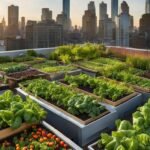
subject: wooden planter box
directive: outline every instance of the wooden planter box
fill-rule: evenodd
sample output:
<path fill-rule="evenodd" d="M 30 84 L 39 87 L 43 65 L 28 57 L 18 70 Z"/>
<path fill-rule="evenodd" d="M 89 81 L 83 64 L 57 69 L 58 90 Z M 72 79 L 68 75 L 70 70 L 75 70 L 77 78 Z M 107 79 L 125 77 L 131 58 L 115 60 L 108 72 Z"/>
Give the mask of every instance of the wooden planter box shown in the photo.
<path fill-rule="evenodd" d="M 131 95 L 126 96 L 123 98 L 122 98 L 119 100 L 115 102 L 112 101 L 107 99 L 100 99 L 100 97 L 92 93 L 86 91 L 78 88 L 74 88 L 75 90 L 80 92 L 85 93 L 88 95 L 92 95 L 91 96 L 96 98 L 97 100 L 101 102 L 106 103 L 113 106 L 117 106 L 125 102 L 138 95 L 138 93 L 136 92 L 129 94 Z M 65 86 L 70 86 L 66 84 L 65 84 L 61 82 L 59 82 Z M 59 80 L 62 81 L 64 80 Z"/>
<path fill-rule="evenodd" d="M 150 89 L 146 89 L 142 87 L 134 85 L 128 84 L 131 86 L 138 92 L 143 93 L 150 93 Z"/>
<path fill-rule="evenodd" d="M 17 129 L 8 128 L 1 130 L 0 131 L 0 141 L 4 139 L 19 133 L 24 130 L 30 128 L 33 124 L 22 123 L 24 124 L 20 125 L 22 126 Z"/>
<path fill-rule="evenodd" d="M 49 81 L 50 77 L 49 74 L 44 73 L 33 68 L 31 68 L 29 69 L 21 72 L 13 73 L 13 74 L 22 73 L 29 71 L 30 71 L 34 70 L 38 72 L 38 73 L 39 74 L 28 77 L 23 77 L 17 78 L 11 77 L 12 74 L 9 74 L 5 76 L 7 77 L 5 77 L 7 81 L 10 88 L 15 88 L 18 84 L 20 82 L 24 80 L 33 79 L 37 78 L 41 78 L 48 79 Z"/>
<path fill-rule="evenodd" d="M 71 117 L 72 118 L 80 123 L 84 125 L 86 125 L 90 123 L 95 121 L 96 120 L 101 118 L 111 112 L 108 111 L 108 110 L 100 114 L 96 117 L 87 119 L 88 120 L 83 120 L 74 115 L 72 115 L 72 114 L 57 106 L 53 104 L 52 103 L 45 100 L 40 97 L 36 96 L 37 99 L 46 104 L 48 104 L 46 105 L 52 107 L 56 109 L 67 116 Z M 25 92 L 26 90 L 22 85 L 19 85 Z M 29 95 L 34 96 L 35 96 L 35 95 L 29 92 L 28 93 Z"/>

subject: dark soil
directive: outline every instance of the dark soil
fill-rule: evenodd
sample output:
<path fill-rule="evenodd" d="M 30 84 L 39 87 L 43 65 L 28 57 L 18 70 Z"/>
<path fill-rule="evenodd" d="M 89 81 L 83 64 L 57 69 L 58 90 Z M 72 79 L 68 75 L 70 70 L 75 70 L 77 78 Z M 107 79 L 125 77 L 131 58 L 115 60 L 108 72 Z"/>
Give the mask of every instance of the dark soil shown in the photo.
<path fill-rule="evenodd" d="M 146 72 L 143 74 L 143 77 L 150 79 L 150 71 Z"/>
<path fill-rule="evenodd" d="M 9 77 L 17 79 L 28 78 L 33 77 L 31 76 L 35 76 L 42 75 L 42 73 L 37 70 L 31 69 L 33 70 L 30 69 L 28 70 L 16 73 L 10 74 L 7 76 Z"/>

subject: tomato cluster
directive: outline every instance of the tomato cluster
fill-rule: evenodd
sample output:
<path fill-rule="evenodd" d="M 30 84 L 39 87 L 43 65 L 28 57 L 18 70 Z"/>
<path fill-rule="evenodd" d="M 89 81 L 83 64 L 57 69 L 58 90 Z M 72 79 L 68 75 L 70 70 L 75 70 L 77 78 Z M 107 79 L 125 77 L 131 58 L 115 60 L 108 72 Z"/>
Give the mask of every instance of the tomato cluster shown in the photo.
<path fill-rule="evenodd" d="M 41 127 L 33 126 L 32 125 L 32 129 L 30 131 L 28 130 L 23 130 L 25 131 L 18 136 L 13 137 L 13 140 L 6 140 L 1 144 L 0 145 L 0 149 L 2 149 L 2 148 L 6 150 L 13 147 L 17 150 L 40 150 L 44 149 L 51 150 L 66 150 L 70 149 L 68 145 L 58 137 L 54 134 Z"/>

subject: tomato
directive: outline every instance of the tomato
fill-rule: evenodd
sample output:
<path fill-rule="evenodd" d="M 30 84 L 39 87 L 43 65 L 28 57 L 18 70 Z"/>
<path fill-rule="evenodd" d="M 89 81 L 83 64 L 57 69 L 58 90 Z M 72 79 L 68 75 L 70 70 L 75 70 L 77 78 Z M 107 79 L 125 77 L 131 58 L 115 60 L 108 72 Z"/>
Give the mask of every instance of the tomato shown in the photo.
<path fill-rule="evenodd" d="M 48 145 L 50 147 L 54 146 L 54 142 L 49 142 Z"/>
<path fill-rule="evenodd" d="M 38 139 L 38 135 L 34 135 L 32 136 L 34 139 Z"/>
<path fill-rule="evenodd" d="M 50 137 L 54 136 L 50 133 L 48 133 L 47 136 L 48 138 L 52 138 Z"/>
<path fill-rule="evenodd" d="M 66 144 L 64 144 L 64 148 L 67 148 L 69 146 Z"/>
<path fill-rule="evenodd" d="M 41 132 L 39 131 L 36 132 L 37 135 L 41 135 Z"/>
<path fill-rule="evenodd" d="M 44 141 L 48 141 L 46 140 L 49 138 L 45 137 L 43 139 Z"/>
<path fill-rule="evenodd" d="M 39 140 L 40 143 L 44 142 L 44 140 L 45 139 L 41 138 Z"/>
<path fill-rule="evenodd" d="M 42 132 L 42 128 L 38 128 L 38 131 Z"/>
<path fill-rule="evenodd" d="M 60 141 L 60 144 L 63 148 L 65 143 L 62 141 Z"/>
<path fill-rule="evenodd" d="M 53 135 L 52 138 L 55 139 L 56 139 L 56 135 Z"/>
<path fill-rule="evenodd" d="M 60 142 L 60 138 L 56 138 L 56 140 L 55 138 L 56 142 Z"/>
<path fill-rule="evenodd" d="M 42 136 L 46 137 L 47 135 L 45 131 L 42 131 Z"/>

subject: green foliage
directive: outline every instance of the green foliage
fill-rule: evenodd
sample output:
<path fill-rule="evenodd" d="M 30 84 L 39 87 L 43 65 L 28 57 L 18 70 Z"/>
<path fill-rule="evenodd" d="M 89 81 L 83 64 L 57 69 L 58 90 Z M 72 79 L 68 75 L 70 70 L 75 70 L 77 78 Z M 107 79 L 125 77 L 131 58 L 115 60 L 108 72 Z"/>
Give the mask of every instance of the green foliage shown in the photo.
<path fill-rule="evenodd" d="M 35 79 L 37 80 L 33 80 L 28 84 L 26 89 L 30 92 L 37 96 L 41 97 L 48 101 L 55 103 L 57 106 L 62 107 L 69 112 L 74 115 L 78 115 L 85 114 L 90 117 L 94 117 L 99 115 L 100 113 L 105 111 L 105 107 L 101 106 L 98 102 L 96 102 L 94 98 L 83 94 L 84 93 L 78 93 L 68 87 L 61 85 L 55 82 L 50 82 L 46 80 L 40 79 Z"/>
<path fill-rule="evenodd" d="M 101 136 L 98 144 L 99 148 L 103 147 L 103 149 L 108 150 L 149 150 L 150 148 L 150 108 L 150 98 L 149 101 L 143 106 L 138 109 L 133 115 L 133 124 L 129 123 L 131 122 L 125 120 L 121 121 L 119 120 L 116 122 L 117 126 L 117 131 L 113 131 L 111 135 L 109 135 L 105 133 L 101 134 Z"/>
<path fill-rule="evenodd" d="M 58 47 L 54 52 L 50 54 L 50 58 L 54 59 L 59 60 L 65 63 L 68 63 L 81 60 L 87 60 L 91 59 L 96 58 L 102 55 L 102 53 L 104 53 L 106 49 L 103 45 L 87 43 L 88 44 L 80 45 L 67 45 Z"/>
<path fill-rule="evenodd" d="M 22 64 L 18 64 L 18 65 L 9 66 L 8 68 L 4 68 L 3 71 L 7 73 L 7 74 L 12 73 L 23 71 L 29 68 L 27 65 Z"/>
<path fill-rule="evenodd" d="M 128 57 L 126 60 L 127 63 L 132 66 L 139 69 L 146 70 L 150 70 L 150 59 L 146 58 L 134 57 Z"/>
<path fill-rule="evenodd" d="M 0 56 L 0 63 L 2 63 L 11 62 L 12 60 L 12 58 L 7 56 Z"/>
<path fill-rule="evenodd" d="M 93 93 L 94 93 L 102 98 L 106 98 L 111 100 L 116 101 L 123 97 L 132 93 L 133 91 L 132 89 L 128 87 L 123 84 L 118 83 L 114 81 L 103 78 L 98 78 L 92 77 L 88 75 L 84 74 L 79 74 L 81 75 L 71 76 L 65 76 L 65 78 L 64 80 L 71 85 L 79 87 L 91 87 L 93 89 Z"/>
<path fill-rule="evenodd" d="M 38 123 L 43 119 L 45 118 L 46 114 L 46 112 L 41 108 L 40 107 L 37 103 L 33 102 L 31 99 L 27 98 L 25 102 L 19 95 L 15 95 L 11 92 L 13 91 L 7 91 L 1 95 L 0 96 L 0 129 L 7 128 L 5 127 L 10 127 L 15 129 L 20 127 L 22 123 L 26 122 L 29 123 Z"/>
<path fill-rule="evenodd" d="M 32 50 L 28 50 L 26 55 L 28 56 L 37 57 L 39 55 L 35 52 L 37 51 Z"/>

